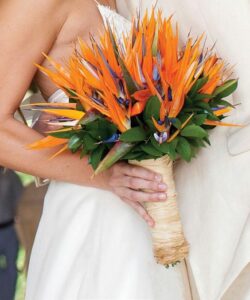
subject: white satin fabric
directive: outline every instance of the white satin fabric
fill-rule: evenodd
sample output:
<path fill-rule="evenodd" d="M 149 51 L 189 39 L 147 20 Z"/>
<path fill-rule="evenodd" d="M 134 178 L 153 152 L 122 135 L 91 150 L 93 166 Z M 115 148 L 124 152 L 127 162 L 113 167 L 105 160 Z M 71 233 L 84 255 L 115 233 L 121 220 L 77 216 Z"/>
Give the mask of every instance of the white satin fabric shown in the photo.
<path fill-rule="evenodd" d="M 113 194 L 99 189 L 89 188 L 62 182 L 51 181 L 46 197 L 42 216 L 32 251 L 28 274 L 26 300 L 98 300 L 104 299 L 144 300 L 148 299 L 161 300 L 169 299 L 176 300 L 184 300 L 185 298 L 179 266 L 173 269 L 167 269 L 160 265 L 156 264 L 153 256 L 151 235 L 147 225 L 134 210 Z"/>
<path fill-rule="evenodd" d="M 48 98 L 48 102 L 51 103 L 56 103 L 58 102 L 63 103 L 67 103 L 69 102 L 69 98 L 68 97 L 63 90 L 59 89 L 57 90 Z"/>
<path fill-rule="evenodd" d="M 199 35 L 205 31 L 208 45 L 213 45 L 216 41 L 216 49 L 222 58 L 235 65 L 235 77 L 239 78 L 239 87 L 232 100 L 234 104 L 241 103 L 227 120 L 248 125 L 244 128 L 239 129 L 231 128 L 216 128 L 211 135 L 212 146 L 201 150 L 198 156 L 189 164 L 181 162 L 176 167 L 176 179 L 182 218 L 186 235 L 191 245 L 191 250 L 189 260 L 190 270 L 193 274 L 194 279 L 192 283 L 193 290 L 197 289 L 198 294 L 195 299 L 208 300 L 221 300 L 225 294 L 225 300 L 250 300 L 250 288 L 246 278 L 250 279 L 250 268 L 246 267 L 250 261 L 250 92 L 250 41 L 249 37 L 250 27 L 250 0 L 245 0 L 158 0 L 156 5 L 161 8 L 167 17 L 174 12 L 174 20 L 178 21 L 182 40 L 184 40 L 191 29 L 193 35 Z M 117 0 L 119 11 L 128 17 L 134 13 L 137 6 L 141 4 L 142 11 L 156 2 L 151 0 Z M 245 267 L 245 270 L 240 282 L 241 272 Z"/>
<path fill-rule="evenodd" d="M 188 292 L 182 277 L 183 265 L 167 269 L 163 266 L 156 263 L 152 252 L 152 239 L 149 227 L 143 219 L 129 206 L 114 194 L 100 189 L 92 188 L 61 182 L 52 181 L 47 192 L 42 215 L 32 250 L 28 273 L 26 300 L 141 300 L 189 300 Z M 116 28 L 120 30 L 122 25 L 129 26 L 129 22 L 125 20 L 120 16 L 100 7 L 101 13 L 113 21 Z M 53 102 L 60 92 L 56 92 L 49 100 Z M 64 94 L 61 98 L 65 100 Z"/>

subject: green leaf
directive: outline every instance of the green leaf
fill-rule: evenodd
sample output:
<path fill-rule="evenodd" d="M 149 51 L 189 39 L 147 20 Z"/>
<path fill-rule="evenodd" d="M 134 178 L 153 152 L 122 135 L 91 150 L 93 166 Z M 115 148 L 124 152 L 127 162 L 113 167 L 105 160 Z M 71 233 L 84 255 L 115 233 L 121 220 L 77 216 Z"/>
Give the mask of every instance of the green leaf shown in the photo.
<path fill-rule="evenodd" d="M 226 82 L 221 86 L 217 88 L 216 89 L 213 94 L 213 96 L 218 98 L 222 98 L 226 97 L 230 95 L 237 89 L 238 85 L 238 80 L 232 79 L 233 80 L 229 80 Z"/>
<path fill-rule="evenodd" d="M 108 20 L 107 20 L 106 24 L 107 24 L 108 31 L 110 36 L 110 38 L 112 45 L 115 55 L 115 56 L 118 61 L 118 52 L 119 54 L 118 48 L 113 32 L 110 24 Z"/>
<path fill-rule="evenodd" d="M 201 109 L 205 110 L 209 112 L 212 112 L 210 105 L 208 103 L 201 101 L 197 102 L 194 104 L 198 107 L 203 108 Z"/>
<path fill-rule="evenodd" d="M 192 97 L 208 82 L 208 77 L 203 77 L 199 79 L 195 82 L 195 83 L 191 89 L 189 93 L 189 96 Z"/>
<path fill-rule="evenodd" d="M 185 107 L 189 108 L 193 106 L 193 99 L 191 97 L 187 96 L 186 95 L 185 101 L 184 105 L 185 103 Z"/>
<path fill-rule="evenodd" d="M 226 107 L 230 107 L 235 108 L 231 103 L 225 100 L 217 99 L 213 99 L 215 100 L 210 101 L 211 106 L 215 106 L 222 105 Z"/>
<path fill-rule="evenodd" d="M 85 134 L 82 138 L 82 142 L 86 151 L 91 151 L 95 149 L 99 146 L 97 143 L 97 141 L 88 134 Z"/>
<path fill-rule="evenodd" d="M 98 166 L 101 160 L 105 149 L 106 149 L 105 145 L 101 145 L 93 151 L 90 156 L 90 163 L 92 166 L 95 171 Z"/>
<path fill-rule="evenodd" d="M 198 115 L 194 115 L 193 118 L 193 122 L 197 125 L 199 126 L 203 124 L 207 118 L 207 114 L 196 114 Z"/>
<path fill-rule="evenodd" d="M 150 159 L 156 159 L 158 157 L 154 157 L 152 158 L 152 155 L 147 154 L 143 152 L 142 153 L 138 158 L 137 156 L 136 160 L 139 161 Z"/>
<path fill-rule="evenodd" d="M 159 157 L 163 156 L 162 152 L 156 149 L 151 143 L 146 143 L 148 144 L 143 144 L 140 146 L 143 151 L 148 154 L 154 157 Z"/>
<path fill-rule="evenodd" d="M 196 94 L 193 98 L 193 100 L 194 102 L 201 101 L 205 99 L 209 99 L 213 98 L 213 95 L 209 94 Z"/>
<path fill-rule="evenodd" d="M 157 56 L 158 46 L 158 31 L 159 33 L 158 24 L 157 22 L 155 30 L 154 37 L 152 45 L 152 56 L 155 57 Z"/>
<path fill-rule="evenodd" d="M 141 151 L 140 153 L 138 152 L 136 153 L 130 152 L 124 156 L 123 159 L 126 160 L 135 160 L 139 157 L 141 156 Z"/>
<path fill-rule="evenodd" d="M 182 111 L 181 114 L 178 115 L 178 119 L 180 120 L 182 124 L 190 117 L 190 113 L 186 113 Z M 193 116 L 190 121 L 187 123 L 190 124 L 193 122 Z"/>
<path fill-rule="evenodd" d="M 77 133 L 77 131 L 72 129 L 73 130 L 67 131 L 60 131 L 52 133 L 49 133 L 49 135 L 54 137 L 61 138 L 69 139 Z"/>
<path fill-rule="evenodd" d="M 135 145 L 130 143 L 117 142 L 111 149 L 100 163 L 95 171 L 95 175 L 99 174 L 109 168 L 118 161 L 120 160 L 132 150 Z"/>
<path fill-rule="evenodd" d="M 191 145 L 191 159 L 195 157 L 196 157 L 197 149 L 198 148 L 196 148 Z"/>
<path fill-rule="evenodd" d="M 139 126 L 143 128 L 144 126 L 143 122 L 142 122 L 138 116 L 135 117 L 135 118 Z"/>
<path fill-rule="evenodd" d="M 168 154 L 172 160 L 175 160 L 176 158 L 176 147 L 178 143 L 178 137 L 176 137 L 173 141 L 169 142 L 171 143 L 165 142 L 161 144 L 160 144 L 153 138 L 155 137 L 151 137 L 150 142 L 151 140 L 152 145 L 159 151 L 160 151 L 164 154 Z"/>
<path fill-rule="evenodd" d="M 71 95 L 73 97 L 75 97 L 77 95 L 76 91 L 75 91 L 72 89 L 70 89 L 66 88 L 66 89 L 70 96 Z"/>
<path fill-rule="evenodd" d="M 122 134 L 121 133 L 120 140 L 120 141 L 128 143 L 131 143 L 143 141 L 147 138 L 147 136 L 143 128 L 139 127 L 135 127 L 128 130 Z"/>
<path fill-rule="evenodd" d="M 192 147 L 199 148 L 204 147 L 204 141 L 202 139 L 196 138 L 189 138 L 188 141 Z"/>
<path fill-rule="evenodd" d="M 207 119 L 215 121 L 220 121 L 220 118 L 212 113 L 211 113 L 207 115 Z"/>
<path fill-rule="evenodd" d="M 118 60 L 121 67 L 124 79 L 125 79 L 126 85 L 130 95 L 131 95 L 137 91 L 138 90 L 136 84 L 133 79 L 121 57 L 118 57 Z"/>
<path fill-rule="evenodd" d="M 86 125 L 85 129 L 93 138 L 100 141 L 101 140 L 105 140 L 117 132 L 117 127 L 113 124 L 106 120 L 102 118 L 99 118 L 99 119 L 92 122 Z"/>
<path fill-rule="evenodd" d="M 87 124 L 91 123 L 101 117 L 100 116 L 100 115 L 94 112 L 90 111 L 91 112 L 87 112 L 80 121 L 79 124 L 83 125 L 87 125 Z"/>
<path fill-rule="evenodd" d="M 196 125 L 192 124 L 194 125 L 189 125 L 185 127 L 181 131 L 181 136 L 188 137 L 192 137 L 201 138 L 207 137 L 208 134 L 207 133 L 204 129 L 197 125 Z"/>
<path fill-rule="evenodd" d="M 149 120 L 145 120 L 145 123 L 148 127 L 148 129 L 150 133 L 154 133 L 156 130 L 154 124 L 152 120 L 148 119 Z"/>
<path fill-rule="evenodd" d="M 69 140 L 68 144 L 68 148 L 74 153 L 81 147 L 82 143 L 82 141 L 80 137 L 76 134 L 72 136 Z"/>
<path fill-rule="evenodd" d="M 170 120 L 172 124 L 176 129 L 180 129 L 182 125 L 182 123 L 179 119 L 175 118 L 174 119 L 170 119 Z"/>
<path fill-rule="evenodd" d="M 159 115 L 160 109 L 161 104 L 160 101 L 157 96 L 153 96 L 148 99 L 150 100 L 148 100 L 143 113 L 143 117 L 145 121 L 150 120 L 151 120 L 153 116 L 157 121 L 159 119 Z"/>
<path fill-rule="evenodd" d="M 84 148 L 83 148 L 80 155 L 80 159 L 81 159 L 86 155 L 87 155 L 89 151 L 88 151 Z"/>
<path fill-rule="evenodd" d="M 177 150 L 177 152 L 181 157 L 183 159 L 188 162 L 191 160 L 192 154 L 192 150 L 190 145 L 188 141 L 183 137 L 179 137 L 179 138 L 176 150 Z"/>
<path fill-rule="evenodd" d="M 210 147 L 211 145 L 210 141 L 208 137 L 207 137 L 203 139 Z"/>

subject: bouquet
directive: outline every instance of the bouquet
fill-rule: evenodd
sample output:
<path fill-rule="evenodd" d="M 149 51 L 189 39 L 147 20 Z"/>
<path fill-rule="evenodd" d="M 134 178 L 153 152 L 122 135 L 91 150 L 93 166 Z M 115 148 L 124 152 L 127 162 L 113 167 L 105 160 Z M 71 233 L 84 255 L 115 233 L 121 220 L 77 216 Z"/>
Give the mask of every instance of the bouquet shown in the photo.
<path fill-rule="evenodd" d="M 68 95 L 70 103 L 40 103 L 33 105 L 31 109 L 38 109 L 57 116 L 52 123 L 61 125 L 63 129 L 47 132 L 48 136 L 30 145 L 31 150 L 62 145 L 62 148 L 53 157 L 67 150 L 79 153 L 80 157 L 87 155 L 95 174 L 102 172 L 118 161 L 123 160 L 161 173 L 168 186 L 168 200 L 164 202 L 144 204 L 156 223 L 152 230 L 154 252 L 157 262 L 168 266 L 182 260 L 187 256 L 189 247 L 183 233 L 178 208 L 173 173 L 173 162 L 179 158 L 189 162 L 197 153 L 197 149 L 210 145 L 209 131 L 217 126 L 241 126 L 223 122 L 225 115 L 233 109 L 232 105 L 224 99 L 236 90 L 238 81 L 230 78 L 232 73 L 223 60 L 211 49 L 206 48 L 203 35 L 195 39 L 188 37 L 184 47 L 179 46 L 178 26 L 173 26 L 171 17 L 167 19 L 162 16 L 162 11 L 153 9 L 150 13 L 146 12 L 142 19 L 138 16 L 134 18 L 130 33 L 119 37 L 108 21 L 99 42 L 90 36 L 89 43 L 79 40 L 65 67 L 45 55 L 53 67 L 53 70 L 38 66 L 54 83 Z"/>

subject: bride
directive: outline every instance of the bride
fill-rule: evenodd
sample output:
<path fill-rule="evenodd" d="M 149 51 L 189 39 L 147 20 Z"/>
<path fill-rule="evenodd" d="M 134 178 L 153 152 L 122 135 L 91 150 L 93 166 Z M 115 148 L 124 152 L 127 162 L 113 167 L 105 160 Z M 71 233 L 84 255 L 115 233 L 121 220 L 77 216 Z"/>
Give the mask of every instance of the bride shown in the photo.
<path fill-rule="evenodd" d="M 67 153 L 49 161 L 48 157 L 56 150 L 32 151 L 25 149 L 27 145 L 41 138 L 41 134 L 15 120 L 13 116 L 33 78 L 45 99 L 51 101 L 65 101 L 65 95 L 60 91 L 34 67 L 34 62 L 49 66 L 40 53 L 46 52 L 56 60 L 64 61 L 72 50 L 72 45 L 78 36 L 87 39 L 90 32 L 96 36 L 103 28 L 103 18 L 111 18 L 118 31 L 129 27 L 129 22 L 109 8 L 115 9 L 115 1 L 100 1 L 105 6 L 98 6 L 94 0 L 35 0 L 25 1 L 11 0 L 0 2 L 0 22 L 1 56 L 0 67 L 1 115 L 0 132 L 1 136 L 0 153 L 0 164 L 17 170 L 52 180 L 46 196 L 42 215 L 32 252 L 28 273 L 26 300 L 69 300 L 92 299 L 123 299 L 132 300 L 141 299 L 170 300 L 189 299 L 189 292 L 182 278 L 181 265 L 171 270 L 156 264 L 153 254 L 151 237 L 149 226 L 154 226 L 154 221 L 147 213 L 141 202 L 148 201 L 166 201 L 167 188 L 162 182 L 161 176 L 142 168 L 130 166 L 124 163 L 118 163 L 109 170 L 91 180 L 92 171 L 86 157 L 80 162 L 78 156 Z M 147 188 L 155 191 L 152 194 L 140 191 Z"/>

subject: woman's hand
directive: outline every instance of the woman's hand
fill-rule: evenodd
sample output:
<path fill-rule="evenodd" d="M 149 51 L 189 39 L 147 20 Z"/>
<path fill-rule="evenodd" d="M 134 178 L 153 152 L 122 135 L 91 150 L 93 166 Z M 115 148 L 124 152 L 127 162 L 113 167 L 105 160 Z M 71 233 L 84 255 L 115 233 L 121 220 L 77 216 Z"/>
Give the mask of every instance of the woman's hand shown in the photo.
<path fill-rule="evenodd" d="M 154 227 L 154 221 L 152 217 L 148 214 L 146 210 L 142 204 L 144 202 L 149 202 L 166 201 L 167 197 L 166 192 L 167 186 L 163 183 L 161 175 L 141 167 L 135 166 L 130 165 L 126 163 L 118 163 L 109 169 L 110 174 L 108 182 L 110 189 L 117 195 L 125 202 L 134 208 L 143 218 L 150 226 Z M 150 190 L 150 192 L 146 192 L 146 190 Z"/>

